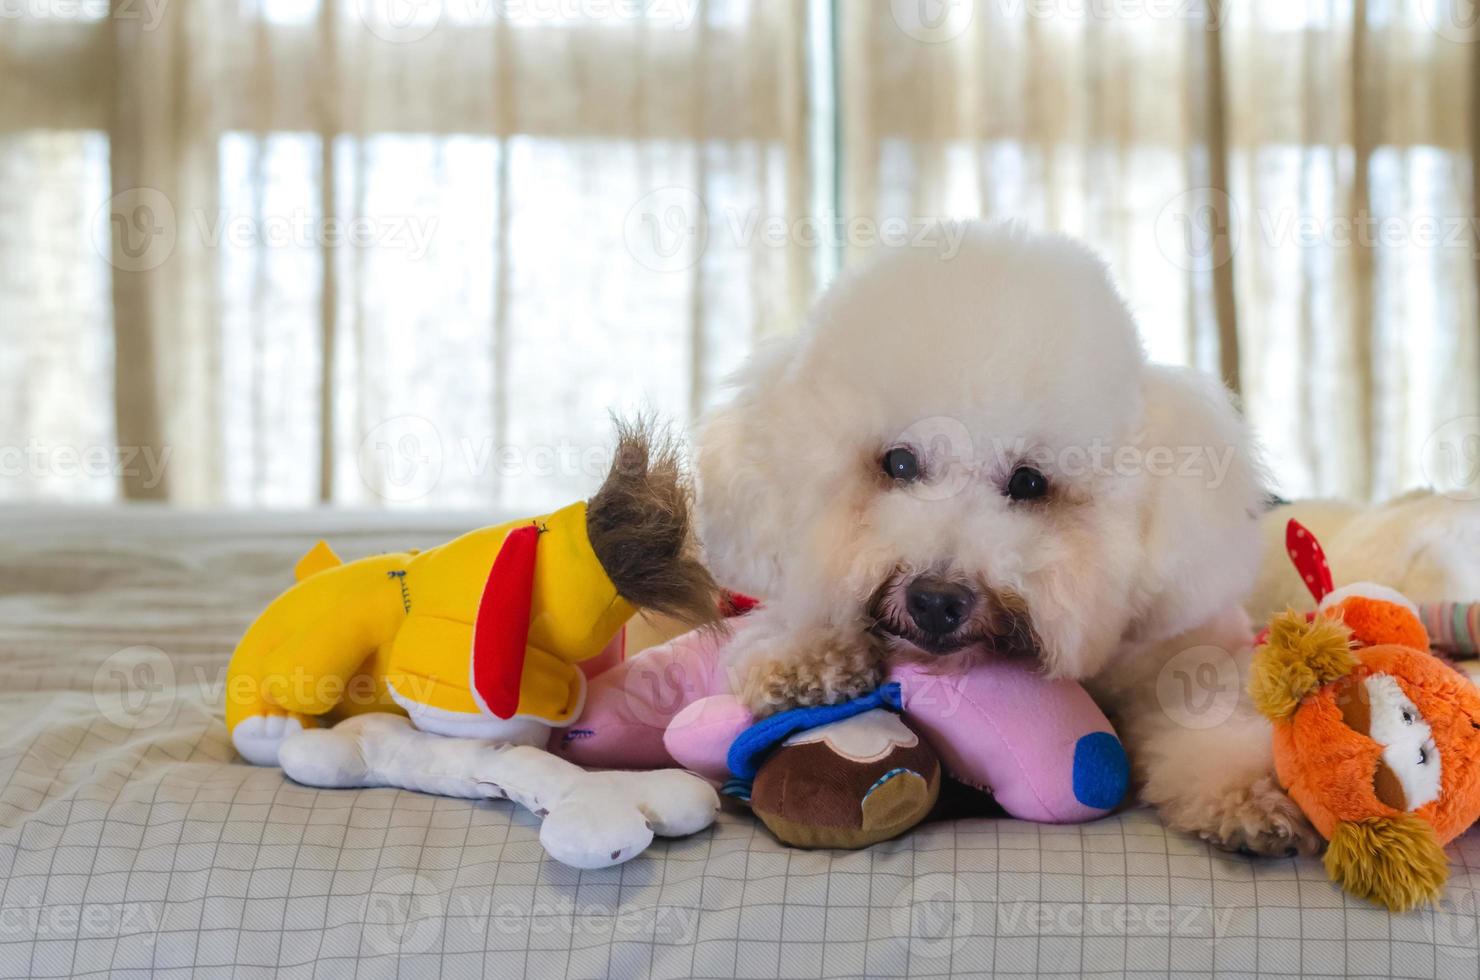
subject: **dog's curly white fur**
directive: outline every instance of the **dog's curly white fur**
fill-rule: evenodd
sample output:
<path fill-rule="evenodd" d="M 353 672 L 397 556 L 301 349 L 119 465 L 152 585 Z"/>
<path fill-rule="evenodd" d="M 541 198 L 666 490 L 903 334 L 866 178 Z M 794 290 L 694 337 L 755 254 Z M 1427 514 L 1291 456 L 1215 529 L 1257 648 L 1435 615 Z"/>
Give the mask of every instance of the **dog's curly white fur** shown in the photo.
<path fill-rule="evenodd" d="M 971 225 L 954 255 L 916 246 L 893 249 L 840 279 L 819 302 L 804 331 L 762 347 L 737 378 L 733 398 L 708 418 L 698 439 L 699 524 L 708 559 L 722 584 L 766 599 L 732 644 L 739 693 L 755 711 L 846 698 L 872 685 L 881 660 L 889 656 L 1033 655 L 1049 675 L 1084 680 L 1122 727 L 1145 800 L 1159 807 L 1172 825 L 1230 847 L 1266 852 L 1315 847 L 1315 835 L 1271 779 L 1270 738 L 1262 718 L 1242 704 L 1217 729 L 1189 729 L 1156 699 L 1157 678 L 1170 657 L 1193 644 L 1217 643 L 1246 660 L 1247 624 L 1227 615 L 1250 589 L 1258 563 L 1263 481 L 1243 423 L 1220 384 L 1196 373 L 1147 363 L 1131 316 L 1101 261 L 1079 243 L 1006 225 Z M 930 598 L 950 614 L 930 619 Z"/>

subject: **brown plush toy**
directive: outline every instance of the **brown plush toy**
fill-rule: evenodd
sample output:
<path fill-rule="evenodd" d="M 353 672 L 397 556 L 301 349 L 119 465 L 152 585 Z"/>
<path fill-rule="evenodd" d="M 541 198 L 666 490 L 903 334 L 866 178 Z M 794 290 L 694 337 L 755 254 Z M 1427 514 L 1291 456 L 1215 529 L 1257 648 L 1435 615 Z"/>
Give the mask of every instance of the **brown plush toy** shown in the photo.
<path fill-rule="evenodd" d="M 760 766 L 750 790 L 750 807 L 782 843 L 803 848 L 861 848 L 898 836 L 922 822 L 934 807 L 940 791 L 941 767 L 936 753 L 907 721 L 891 711 L 877 709 L 791 737 Z"/>

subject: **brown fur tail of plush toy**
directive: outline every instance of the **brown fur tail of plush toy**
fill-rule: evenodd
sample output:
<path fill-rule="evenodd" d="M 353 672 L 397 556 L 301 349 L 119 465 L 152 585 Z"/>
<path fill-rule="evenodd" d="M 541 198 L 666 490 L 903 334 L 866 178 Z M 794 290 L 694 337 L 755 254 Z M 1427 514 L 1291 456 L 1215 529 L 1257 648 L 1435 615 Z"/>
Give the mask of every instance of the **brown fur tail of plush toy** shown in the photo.
<path fill-rule="evenodd" d="M 670 437 L 657 431 L 650 421 L 640 419 L 635 422 L 616 421 L 618 442 L 614 461 L 602 486 L 587 504 L 587 531 L 593 550 L 620 595 L 638 607 L 669 615 L 691 624 L 707 623 L 718 616 L 718 587 L 698 557 L 692 530 L 690 488 L 682 465 L 680 450 Z"/>
<path fill-rule="evenodd" d="M 1324 862 L 1330 877 L 1354 895 L 1383 905 L 1395 912 L 1408 910 L 1439 899 L 1448 873 L 1447 859 L 1430 824 L 1406 812 L 1395 817 L 1377 817 L 1336 824 Z"/>
<path fill-rule="evenodd" d="M 1273 720 L 1286 720 L 1293 714 L 1303 698 L 1318 688 L 1349 673 L 1357 663 L 1350 644 L 1351 630 L 1338 619 L 1320 616 L 1309 622 L 1299 613 L 1289 609 L 1272 620 L 1268 641 L 1256 651 L 1252 667 L 1249 688 L 1252 699 L 1260 712 Z"/>

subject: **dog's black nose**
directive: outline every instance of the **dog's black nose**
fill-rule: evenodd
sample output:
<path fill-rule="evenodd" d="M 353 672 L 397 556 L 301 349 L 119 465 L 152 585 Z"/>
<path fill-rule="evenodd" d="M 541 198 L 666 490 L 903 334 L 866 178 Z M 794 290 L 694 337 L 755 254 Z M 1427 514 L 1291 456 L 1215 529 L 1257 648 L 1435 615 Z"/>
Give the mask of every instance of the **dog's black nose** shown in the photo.
<path fill-rule="evenodd" d="M 906 589 L 906 606 L 913 621 L 922 632 L 933 637 L 943 637 L 955 632 L 969 616 L 976 602 L 975 595 L 966 587 L 929 577 L 922 577 L 914 580 Z"/>

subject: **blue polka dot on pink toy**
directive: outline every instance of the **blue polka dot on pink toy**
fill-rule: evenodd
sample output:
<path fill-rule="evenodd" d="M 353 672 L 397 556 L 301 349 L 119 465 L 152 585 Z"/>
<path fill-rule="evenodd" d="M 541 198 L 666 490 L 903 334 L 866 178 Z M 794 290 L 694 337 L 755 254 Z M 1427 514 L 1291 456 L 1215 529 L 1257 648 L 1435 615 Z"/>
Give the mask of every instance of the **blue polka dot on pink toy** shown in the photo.
<path fill-rule="evenodd" d="M 1129 786 L 1129 763 L 1124 749 L 1117 737 L 1107 732 L 1095 732 L 1083 736 L 1076 741 L 1073 759 L 1073 790 L 1076 800 L 1087 806 L 1105 809 L 1114 808 L 1123 800 Z"/>

